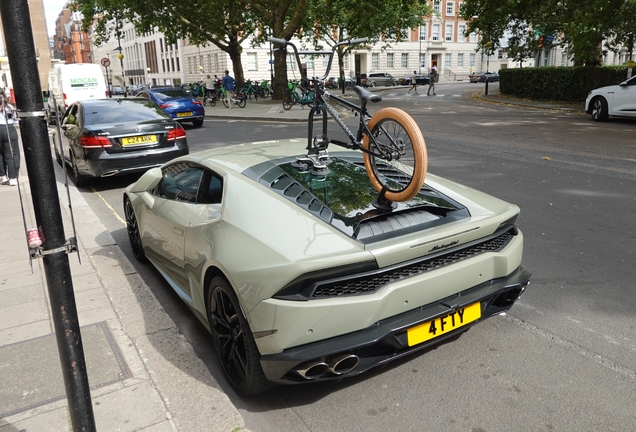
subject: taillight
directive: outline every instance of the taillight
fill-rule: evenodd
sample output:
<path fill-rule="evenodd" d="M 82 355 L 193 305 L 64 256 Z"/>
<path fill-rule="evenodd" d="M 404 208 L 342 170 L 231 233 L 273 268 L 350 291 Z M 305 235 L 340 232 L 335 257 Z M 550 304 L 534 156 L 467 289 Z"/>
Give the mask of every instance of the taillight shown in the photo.
<path fill-rule="evenodd" d="M 197 100 L 198 101 L 193 101 L 192 103 L 196 105 L 202 105 L 202 102 Z"/>
<path fill-rule="evenodd" d="M 105 136 L 85 136 L 80 138 L 79 142 L 80 142 L 81 147 L 86 148 L 101 148 L 112 147 L 112 144 L 109 138 Z"/>
<path fill-rule="evenodd" d="M 173 141 L 186 138 L 186 133 L 184 129 L 179 124 L 177 127 L 173 129 L 168 132 L 167 140 L 169 141 Z"/>
<path fill-rule="evenodd" d="M 174 105 L 171 103 L 166 103 L 158 105 L 163 109 Z"/>

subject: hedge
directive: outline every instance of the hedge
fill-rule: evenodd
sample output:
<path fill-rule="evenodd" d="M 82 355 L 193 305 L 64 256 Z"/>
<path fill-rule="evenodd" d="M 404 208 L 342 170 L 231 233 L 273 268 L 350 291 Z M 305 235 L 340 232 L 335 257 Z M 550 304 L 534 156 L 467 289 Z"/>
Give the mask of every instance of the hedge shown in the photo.
<path fill-rule="evenodd" d="M 591 90 L 605 86 L 619 84 L 627 79 L 627 66 L 605 66 L 603 67 L 540 67 L 503 69 L 499 70 L 500 78 L 499 90 L 503 94 L 523 98 L 539 99 L 572 102 L 583 102 Z"/>

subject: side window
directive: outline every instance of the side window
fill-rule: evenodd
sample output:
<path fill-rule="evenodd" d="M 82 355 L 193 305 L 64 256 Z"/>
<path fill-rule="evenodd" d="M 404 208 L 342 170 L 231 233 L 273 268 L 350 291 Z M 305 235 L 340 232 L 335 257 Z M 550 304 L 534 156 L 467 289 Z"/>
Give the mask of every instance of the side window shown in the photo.
<path fill-rule="evenodd" d="M 150 98 L 148 93 L 142 93 L 138 95 L 138 97 L 142 97 L 143 98 L 148 99 Z"/>
<path fill-rule="evenodd" d="M 77 125 L 78 107 L 79 106 L 75 104 L 70 107 L 67 111 L 63 120 L 62 123 L 67 125 L 72 124 Z"/>
<path fill-rule="evenodd" d="M 200 182 L 203 175 L 203 169 L 191 165 L 187 163 L 175 163 L 163 169 L 163 176 L 160 182 L 151 192 L 154 195 L 168 199 L 195 203 Z"/>
<path fill-rule="evenodd" d="M 223 182 L 221 177 L 208 171 L 203 178 L 197 201 L 202 204 L 216 204 L 222 202 L 223 186 Z"/>

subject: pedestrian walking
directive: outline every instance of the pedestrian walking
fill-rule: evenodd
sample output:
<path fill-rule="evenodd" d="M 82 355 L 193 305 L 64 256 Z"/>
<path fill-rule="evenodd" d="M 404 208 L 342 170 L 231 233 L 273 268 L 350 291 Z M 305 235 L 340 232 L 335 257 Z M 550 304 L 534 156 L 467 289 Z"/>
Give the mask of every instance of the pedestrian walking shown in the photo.
<path fill-rule="evenodd" d="M 14 117 L 15 108 L 9 102 L 3 93 L 0 97 L 0 183 L 12 186 L 18 186 L 17 180 L 20 163 L 20 157 L 18 135 L 14 125 L 15 122 Z"/>
<path fill-rule="evenodd" d="M 427 96 L 431 96 L 430 92 L 433 91 L 433 96 L 436 95 L 435 90 L 435 83 L 437 82 L 438 78 L 437 67 L 435 66 L 434 65 L 429 74 L 429 87 L 427 92 Z"/>
<path fill-rule="evenodd" d="M 411 87 L 408 91 L 409 94 L 411 90 L 414 90 L 414 94 L 418 94 L 417 90 L 416 71 L 413 71 L 413 74 L 411 78 Z"/>
<path fill-rule="evenodd" d="M 232 109 L 234 93 L 235 86 L 235 82 L 234 78 L 229 75 L 229 70 L 225 70 L 225 75 L 222 80 L 222 84 L 226 92 L 226 96 L 228 100 L 229 109 Z"/>

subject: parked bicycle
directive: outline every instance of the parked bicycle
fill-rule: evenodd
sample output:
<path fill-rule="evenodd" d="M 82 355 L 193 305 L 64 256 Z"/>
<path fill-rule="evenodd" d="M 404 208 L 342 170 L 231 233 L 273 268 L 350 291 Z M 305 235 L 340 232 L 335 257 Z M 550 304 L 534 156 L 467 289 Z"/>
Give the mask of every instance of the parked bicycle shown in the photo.
<path fill-rule="evenodd" d="M 206 94 L 204 98 L 203 99 L 203 104 L 205 107 L 208 103 L 209 104 L 214 107 L 216 104 L 217 100 L 220 96 L 221 91 L 222 90 L 213 88 L 211 89 L 206 89 Z"/>
<path fill-rule="evenodd" d="M 282 102 L 283 108 L 288 111 L 292 106 L 296 104 L 300 104 L 303 109 L 305 105 L 309 105 L 311 108 L 314 104 L 314 92 L 300 85 L 296 82 L 293 81 L 288 83 L 288 90 Z"/>
<path fill-rule="evenodd" d="M 324 76 L 308 78 L 305 71 L 300 67 L 301 76 L 313 85 L 315 104 L 308 114 L 308 125 L 309 131 L 306 155 L 297 157 L 296 164 L 301 170 L 311 168 L 313 173 L 326 175 L 329 171 L 327 166 L 330 162 L 328 151 L 329 144 L 362 151 L 367 174 L 375 189 L 380 193 L 375 205 L 379 208 L 391 209 L 394 201 L 406 201 L 414 197 L 422 187 L 426 176 L 428 162 L 425 142 L 421 132 L 415 121 L 404 111 L 391 107 L 381 109 L 372 117 L 367 110 L 367 102 L 377 103 L 382 100 L 381 96 L 373 93 L 359 86 L 353 88 L 360 100 L 359 106 L 325 91 L 324 81 L 328 76 L 335 53 L 339 46 L 366 43 L 368 38 L 349 40 L 336 44 L 331 51 L 309 51 L 299 52 L 294 44 L 283 39 L 270 37 L 268 41 L 281 45 L 284 50 L 289 45 L 293 49 L 298 65 L 302 65 L 300 55 L 324 55 L 329 57 L 328 64 Z M 329 102 L 333 102 L 355 113 L 359 119 L 357 132 L 354 134 L 345 124 L 338 113 Z M 345 141 L 328 138 L 327 115 L 331 116 L 344 132 L 349 140 Z M 322 115 L 322 134 L 314 134 L 314 117 Z"/>
<path fill-rule="evenodd" d="M 232 97 L 228 98 L 227 92 L 225 88 L 221 86 L 222 96 L 222 102 L 225 107 L 228 108 L 230 107 L 230 103 L 237 104 L 240 108 L 244 108 L 246 106 L 247 98 L 246 94 L 239 89 L 236 89 Z"/>

